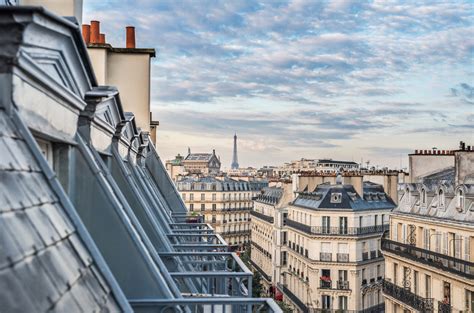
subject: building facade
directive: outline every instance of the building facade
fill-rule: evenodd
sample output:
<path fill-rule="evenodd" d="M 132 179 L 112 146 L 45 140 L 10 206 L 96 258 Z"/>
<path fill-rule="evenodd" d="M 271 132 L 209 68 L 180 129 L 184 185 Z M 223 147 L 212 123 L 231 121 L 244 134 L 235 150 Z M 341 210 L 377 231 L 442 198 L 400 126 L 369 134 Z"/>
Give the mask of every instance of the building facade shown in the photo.
<path fill-rule="evenodd" d="M 474 150 L 461 144 L 460 151 L 433 151 L 419 150 L 409 156 L 412 181 L 399 186 L 399 204 L 390 216 L 390 237 L 382 240 L 382 250 L 385 256 L 386 277 L 383 286 L 387 312 L 474 312 Z"/>
<path fill-rule="evenodd" d="M 381 294 L 381 285 L 384 272 L 384 264 L 380 249 L 380 239 L 383 232 L 388 229 L 388 215 L 395 205 L 379 185 L 369 183 L 359 184 L 360 188 L 336 182 L 336 184 L 321 184 L 313 192 L 301 192 L 288 208 L 287 228 L 288 266 L 282 281 L 278 286 L 285 296 L 285 301 L 289 303 L 299 312 L 306 312 L 311 309 L 332 310 L 347 310 L 367 312 L 383 312 L 383 298 Z"/>
<path fill-rule="evenodd" d="M 177 182 L 177 187 L 188 209 L 191 214 L 196 213 L 203 214 L 207 222 L 226 240 L 233 250 L 243 250 L 245 245 L 250 242 L 250 212 L 253 206 L 253 198 L 268 184 L 264 181 L 251 181 L 237 180 L 226 177 L 187 177 L 182 179 Z"/>

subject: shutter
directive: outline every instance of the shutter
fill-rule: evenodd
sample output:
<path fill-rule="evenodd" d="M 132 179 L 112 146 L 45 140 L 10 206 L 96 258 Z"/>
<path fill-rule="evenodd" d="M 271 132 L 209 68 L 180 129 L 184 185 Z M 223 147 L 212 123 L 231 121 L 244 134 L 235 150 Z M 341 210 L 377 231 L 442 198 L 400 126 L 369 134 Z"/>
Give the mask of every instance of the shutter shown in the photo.
<path fill-rule="evenodd" d="M 429 234 L 429 230 L 427 229 L 425 229 L 423 230 L 424 234 L 423 232 L 424 238 L 423 247 L 424 249 L 428 249 L 430 248 L 429 245 L 429 239 L 430 241 Z"/>
<path fill-rule="evenodd" d="M 393 240 L 396 241 L 398 241 L 398 228 L 396 223 L 392 223 L 393 236 Z"/>
<path fill-rule="evenodd" d="M 471 237 L 468 236 L 464 237 L 464 246 L 465 244 L 464 253 L 464 258 L 466 261 L 470 261 L 470 238 Z"/>
<path fill-rule="evenodd" d="M 448 233 L 444 233 L 443 240 L 443 253 L 446 255 L 448 255 L 448 250 L 449 252 L 448 245 Z"/>
<path fill-rule="evenodd" d="M 406 243 L 406 233 L 407 227 L 406 229 L 406 224 L 403 224 L 402 227 L 402 243 Z"/>

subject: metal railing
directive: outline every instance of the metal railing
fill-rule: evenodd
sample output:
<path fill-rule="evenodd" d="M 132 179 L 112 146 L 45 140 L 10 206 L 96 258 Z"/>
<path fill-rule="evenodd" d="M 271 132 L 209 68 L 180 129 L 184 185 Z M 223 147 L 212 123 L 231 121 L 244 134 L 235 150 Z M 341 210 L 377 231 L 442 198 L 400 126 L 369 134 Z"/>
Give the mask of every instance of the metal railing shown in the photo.
<path fill-rule="evenodd" d="M 347 253 L 337 253 L 337 262 L 349 262 L 349 254 Z"/>
<path fill-rule="evenodd" d="M 250 214 L 256 217 L 266 221 L 270 223 L 272 223 L 274 222 L 274 218 L 271 216 L 265 215 L 259 212 L 255 211 L 251 210 L 253 211 L 250 211 Z"/>
<path fill-rule="evenodd" d="M 410 245 L 386 239 L 382 239 L 382 250 L 388 252 L 431 266 L 439 269 L 471 279 L 474 279 L 474 263 L 425 249 Z"/>
<path fill-rule="evenodd" d="M 272 281 L 272 277 L 265 272 L 253 261 L 250 259 L 249 258 L 250 263 L 254 269 L 255 268 L 268 282 L 270 282 Z"/>
<path fill-rule="evenodd" d="M 368 260 L 369 260 L 369 253 L 367 252 L 363 252 L 362 255 L 362 260 L 365 260 L 363 261 Z"/>
<path fill-rule="evenodd" d="M 250 229 L 246 229 L 248 230 L 241 230 L 229 231 L 221 232 L 221 235 L 247 235 L 251 233 Z"/>
<path fill-rule="evenodd" d="M 310 312 L 313 313 L 380 313 L 385 311 L 385 305 L 386 304 L 382 303 L 381 304 L 375 305 L 369 308 L 360 310 L 356 310 L 336 309 L 325 309 L 319 308 L 311 309 Z"/>
<path fill-rule="evenodd" d="M 338 227 L 316 226 L 311 226 L 300 223 L 290 219 L 287 219 L 286 222 L 288 226 L 293 228 L 304 232 L 311 235 L 335 235 L 352 236 L 365 235 L 377 233 L 381 233 L 385 231 L 389 230 L 389 224 L 361 227 Z"/>
<path fill-rule="evenodd" d="M 179 262 L 184 268 L 178 271 L 174 267 L 175 262 L 165 262 L 165 264 L 172 264 L 167 267 L 170 275 L 176 283 L 181 292 L 186 293 L 186 286 L 193 284 L 197 288 L 196 292 L 201 295 L 226 296 L 235 297 L 250 296 L 252 287 L 252 273 L 235 253 L 225 252 L 165 252 L 159 253 L 162 260 L 174 260 Z"/>
<path fill-rule="evenodd" d="M 337 289 L 342 290 L 347 290 L 351 289 L 349 287 L 349 281 L 339 280 L 337 282 Z"/>
<path fill-rule="evenodd" d="M 322 280 L 320 280 L 320 288 L 323 289 L 332 289 L 332 281 Z"/>
<path fill-rule="evenodd" d="M 440 301 L 438 301 L 438 312 L 441 313 L 450 313 L 452 312 L 452 308 L 450 304 L 449 303 L 445 303 Z"/>
<path fill-rule="evenodd" d="M 164 313 L 183 312 L 199 313 L 204 312 L 235 313 L 250 313 L 254 312 L 277 313 L 282 313 L 282 311 L 278 305 L 272 299 L 260 298 L 248 298 L 204 297 L 189 297 L 191 298 L 169 299 L 132 299 L 128 301 L 136 313 L 152 313 L 160 312 Z"/>
<path fill-rule="evenodd" d="M 332 253 L 320 252 L 320 261 L 329 262 L 333 261 L 332 260 Z"/>
<path fill-rule="evenodd" d="M 427 313 L 429 312 L 433 312 L 433 298 L 424 298 L 417 295 L 413 293 L 409 290 L 402 287 L 396 285 L 388 281 L 384 280 L 382 282 L 382 289 L 385 294 L 397 300 L 410 306 L 416 310 Z"/>
<path fill-rule="evenodd" d="M 252 241 L 251 244 L 253 246 L 263 254 L 267 257 L 271 259 L 272 257 L 271 253 L 266 250 L 262 247 L 256 243 Z"/>

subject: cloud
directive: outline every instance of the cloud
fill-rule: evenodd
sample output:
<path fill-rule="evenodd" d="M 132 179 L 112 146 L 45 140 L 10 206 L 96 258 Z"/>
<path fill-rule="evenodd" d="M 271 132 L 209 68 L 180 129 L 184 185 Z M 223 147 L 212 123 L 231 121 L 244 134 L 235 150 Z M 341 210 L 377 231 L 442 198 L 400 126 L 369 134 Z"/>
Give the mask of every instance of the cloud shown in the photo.
<path fill-rule="evenodd" d="M 451 96 L 460 98 L 461 99 L 465 102 L 469 104 L 474 104 L 474 86 L 472 86 L 466 83 L 460 83 L 454 87 L 450 88 L 451 94 Z"/>

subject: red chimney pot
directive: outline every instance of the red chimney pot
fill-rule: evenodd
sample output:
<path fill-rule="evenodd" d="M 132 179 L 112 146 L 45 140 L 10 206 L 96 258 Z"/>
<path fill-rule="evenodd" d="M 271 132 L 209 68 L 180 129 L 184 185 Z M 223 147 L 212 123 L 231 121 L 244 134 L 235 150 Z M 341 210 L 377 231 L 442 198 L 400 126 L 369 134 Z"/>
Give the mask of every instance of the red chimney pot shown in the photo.
<path fill-rule="evenodd" d="M 99 42 L 100 44 L 104 44 L 106 43 L 105 38 L 105 34 L 101 33 L 99 37 L 100 38 Z"/>
<path fill-rule="evenodd" d="M 126 29 L 126 48 L 130 48 L 133 49 L 136 47 L 135 42 L 135 27 L 131 26 L 127 26 Z"/>
<path fill-rule="evenodd" d="M 83 24 L 82 27 L 82 33 L 83 39 L 86 44 L 86 45 L 90 43 L 90 25 L 86 24 Z"/>
<path fill-rule="evenodd" d="M 91 21 L 91 28 L 90 39 L 90 43 L 100 43 L 100 22 L 98 21 Z"/>

